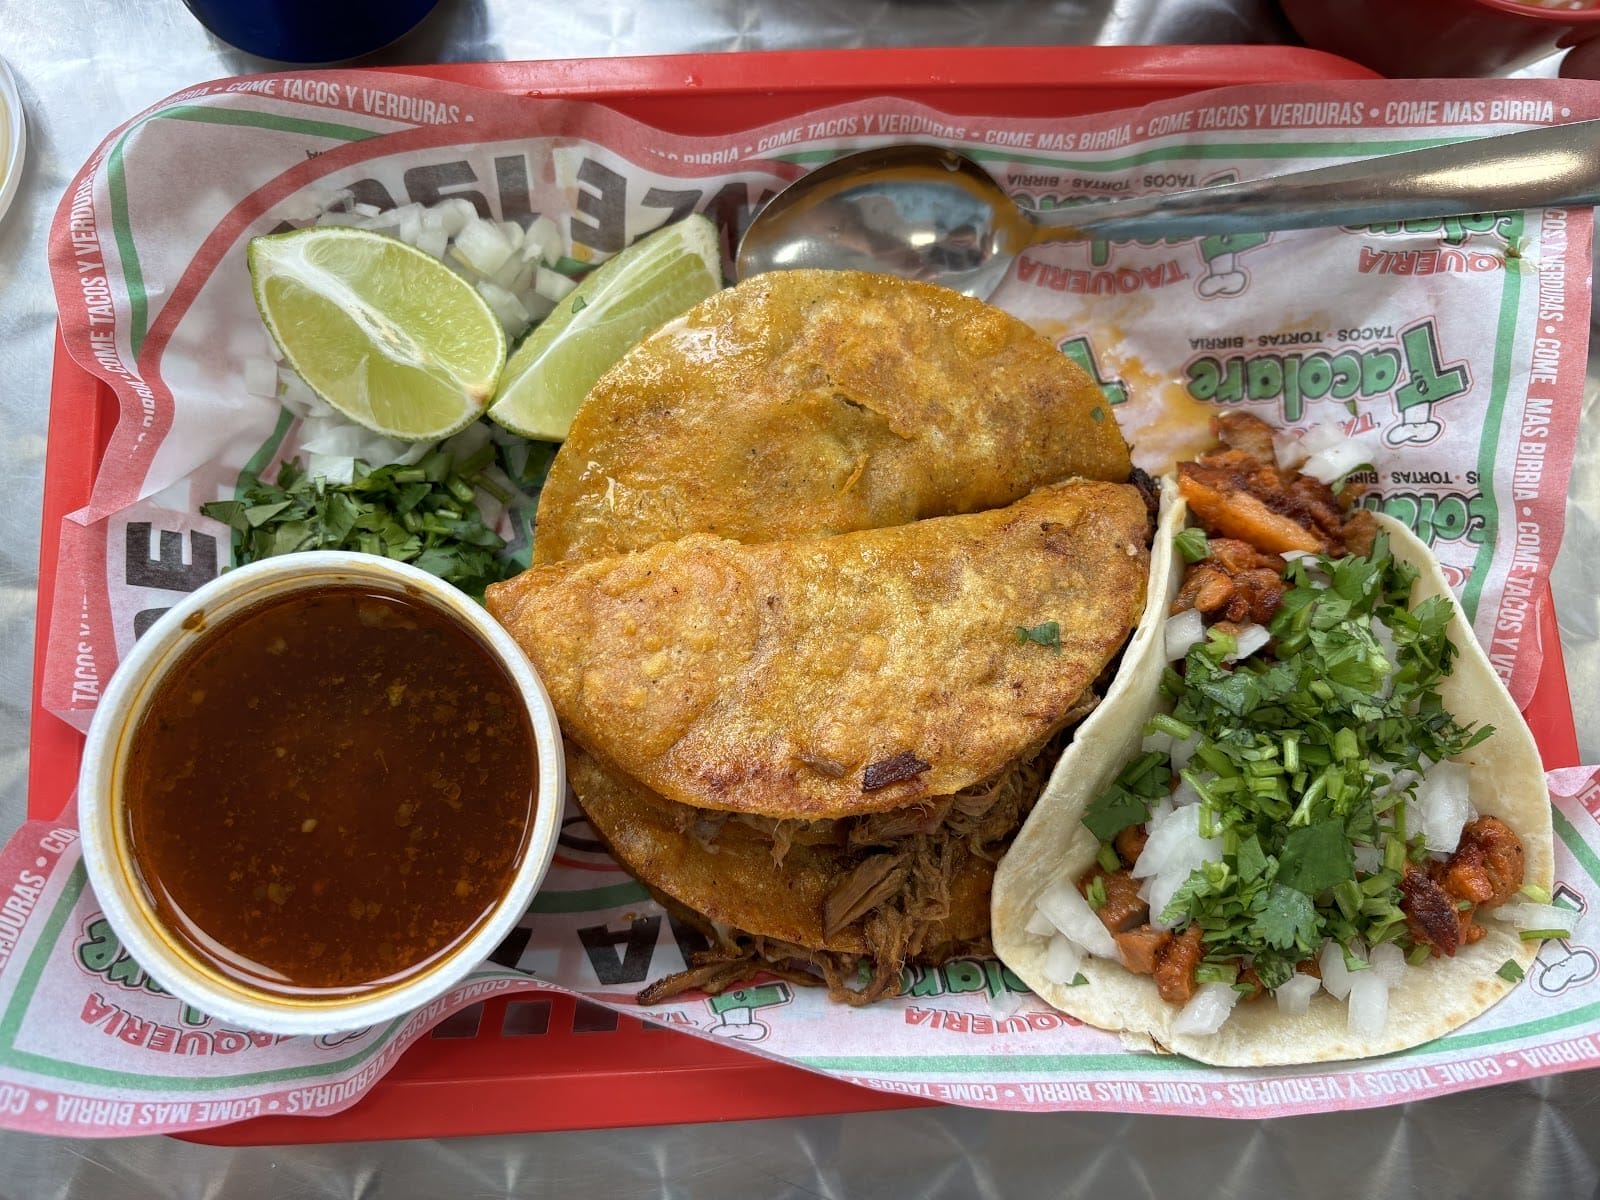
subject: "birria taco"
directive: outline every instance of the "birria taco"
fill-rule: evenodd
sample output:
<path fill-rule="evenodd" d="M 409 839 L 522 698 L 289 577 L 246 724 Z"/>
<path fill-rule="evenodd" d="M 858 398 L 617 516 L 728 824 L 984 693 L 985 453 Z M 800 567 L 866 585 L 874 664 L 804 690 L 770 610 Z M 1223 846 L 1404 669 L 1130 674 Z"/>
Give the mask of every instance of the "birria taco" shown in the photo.
<path fill-rule="evenodd" d="M 1150 601 L 1113 690 L 1081 727 L 997 873 L 992 895 L 992 936 L 997 954 L 1050 1004 L 1090 1024 L 1218 1066 L 1291 1064 L 1379 1055 L 1428 1041 L 1472 1019 L 1513 989 L 1545 938 L 1569 932 L 1577 915 L 1551 903 L 1553 848 L 1549 801 L 1533 737 L 1485 658 L 1430 551 L 1397 522 L 1343 505 L 1326 484 L 1364 459 L 1336 436 L 1296 447 L 1252 417 L 1219 420 L 1224 447 L 1183 466 L 1167 489 L 1152 567 Z"/>
<path fill-rule="evenodd" d="M 861 1005 L 897 992 L 905 965 L 987 952 L 992 873 L 1078 720 L 1093 708 L 1145 600 L 1151 496 L 1093 379 L 1015 316 L 942 288 L 876 275 L 801 270 L 759 276 L 710 299 L 647 338 L 598 383 L 580 408 L 540 497 L 532 571 L 488 591 L 487 604 L 538 664 L 568 736 L 569 778 L 592 827 L 625 866 L 709 944 L 640 995 L 649 1004 L 691 988 L 716 993 L 764 973 L 826 986 L 838 1000 Z"/>

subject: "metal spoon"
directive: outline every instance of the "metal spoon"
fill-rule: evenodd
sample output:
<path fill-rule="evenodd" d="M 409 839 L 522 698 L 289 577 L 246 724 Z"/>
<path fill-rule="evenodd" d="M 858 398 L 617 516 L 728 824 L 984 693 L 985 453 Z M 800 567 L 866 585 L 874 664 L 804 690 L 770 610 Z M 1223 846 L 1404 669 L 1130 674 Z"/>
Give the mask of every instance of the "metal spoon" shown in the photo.
<path fill-rule="evenodd" d="M 1080 204 L 1041 213 L 1020 208 L 982 167 L 954 150 L 924 145 L 889 146 L 844 156 L 794 181 L 761 209 L 742 237 L 735 263 L 739 280 L 764 271 L 805 267 L 875 271 L 933 282 L 985 299 L 1000 285 L 1016 256 L 1033 243 L 1091 238 L 1147 239 L 1366 224 L 1527 208 L 1594 205 L 1600 198 L 1600 122 L 1594 120 L 1478 139 L 1262 179 L 1162 194 Z"/>

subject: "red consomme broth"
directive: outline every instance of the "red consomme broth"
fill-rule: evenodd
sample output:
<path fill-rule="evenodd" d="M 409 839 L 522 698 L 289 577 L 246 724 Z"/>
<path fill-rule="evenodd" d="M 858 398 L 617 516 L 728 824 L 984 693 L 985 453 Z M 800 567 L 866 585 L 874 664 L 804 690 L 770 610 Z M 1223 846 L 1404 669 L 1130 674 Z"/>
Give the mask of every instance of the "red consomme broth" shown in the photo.
<path fill-rule="evenodd" d="M 135 730 L 120 781 L 121 819 L 138 879 L 162 924 L 192 958 L 251 988 L 287 995 L 358 994 L 404 982 L 439 961 L 478 927 L 510 885 L 531 827 L 537 776 L 534 733 L 514 681 L 484 645 L 442 611 L 420 600 L 356 585 L 291 593 L 220 621 L 163 678 Z"/>

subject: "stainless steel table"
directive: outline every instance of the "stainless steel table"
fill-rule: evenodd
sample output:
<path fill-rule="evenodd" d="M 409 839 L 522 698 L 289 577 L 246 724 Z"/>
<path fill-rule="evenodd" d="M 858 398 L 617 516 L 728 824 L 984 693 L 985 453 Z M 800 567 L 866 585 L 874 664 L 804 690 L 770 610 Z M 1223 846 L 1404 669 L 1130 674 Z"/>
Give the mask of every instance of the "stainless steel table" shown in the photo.
<path fill-rule="evenodd" d="M 1580 1196 L 1600 1189 L 1600 1073 L 1587 1073 L 1365 1113 L 1253 1123 L 1105 1115 L 1047 1117 L 936 1109 L 854 1116 L 537 1136 L 222 1151 L 157 1137 L 109 1143 L 0 1136 L 0 1200 L 103 1196 L 347 1197 L 593 1195 L 608 1197 L 855 1197 L 1190 1194 L 1201 1189 L 1226 1195 L 1380 1194 Z M 177 0 L 0 0 L 0 56 L 11 62 L 29 113 L 29 159 L 12 211 L 0 224 L 0 835 L 17 826 L 24 814 L 40 498 L 55 312 L 45 264 L 45 232 L 65 184 L 110 126 L 192 81 L 261 70 L 265 63 L 211 40 Z M 878 45 L 1292 41 L 1268 0 L 567 0 L 446 0 L 421 27 L 370 61 L 399 63 Z M 1584 757 L 1600 759 L 1600 420 L 1588 417 L 1556 585 Z M 1600 393 L 1592 367 L 1586 410 Z"/>

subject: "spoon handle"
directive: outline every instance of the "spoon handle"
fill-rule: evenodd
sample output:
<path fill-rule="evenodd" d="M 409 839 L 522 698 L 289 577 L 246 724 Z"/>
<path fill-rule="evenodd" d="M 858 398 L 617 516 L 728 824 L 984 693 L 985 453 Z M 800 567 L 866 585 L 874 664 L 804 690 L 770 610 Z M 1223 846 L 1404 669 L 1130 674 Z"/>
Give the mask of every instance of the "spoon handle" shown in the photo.
<path fill-rule="evenodd" d="M 1092 203 L 1027 214 L 1036 227 L 1032 242 L 1084 237 L 1123 239 L 1157 236 L 1194 236 L 1367 224 L 1515 209 L 1596 204 L 1600 199 L 1600 121 L 1592 120 L 1471 140 L 1261 179 L 1169 193 Z"/>

